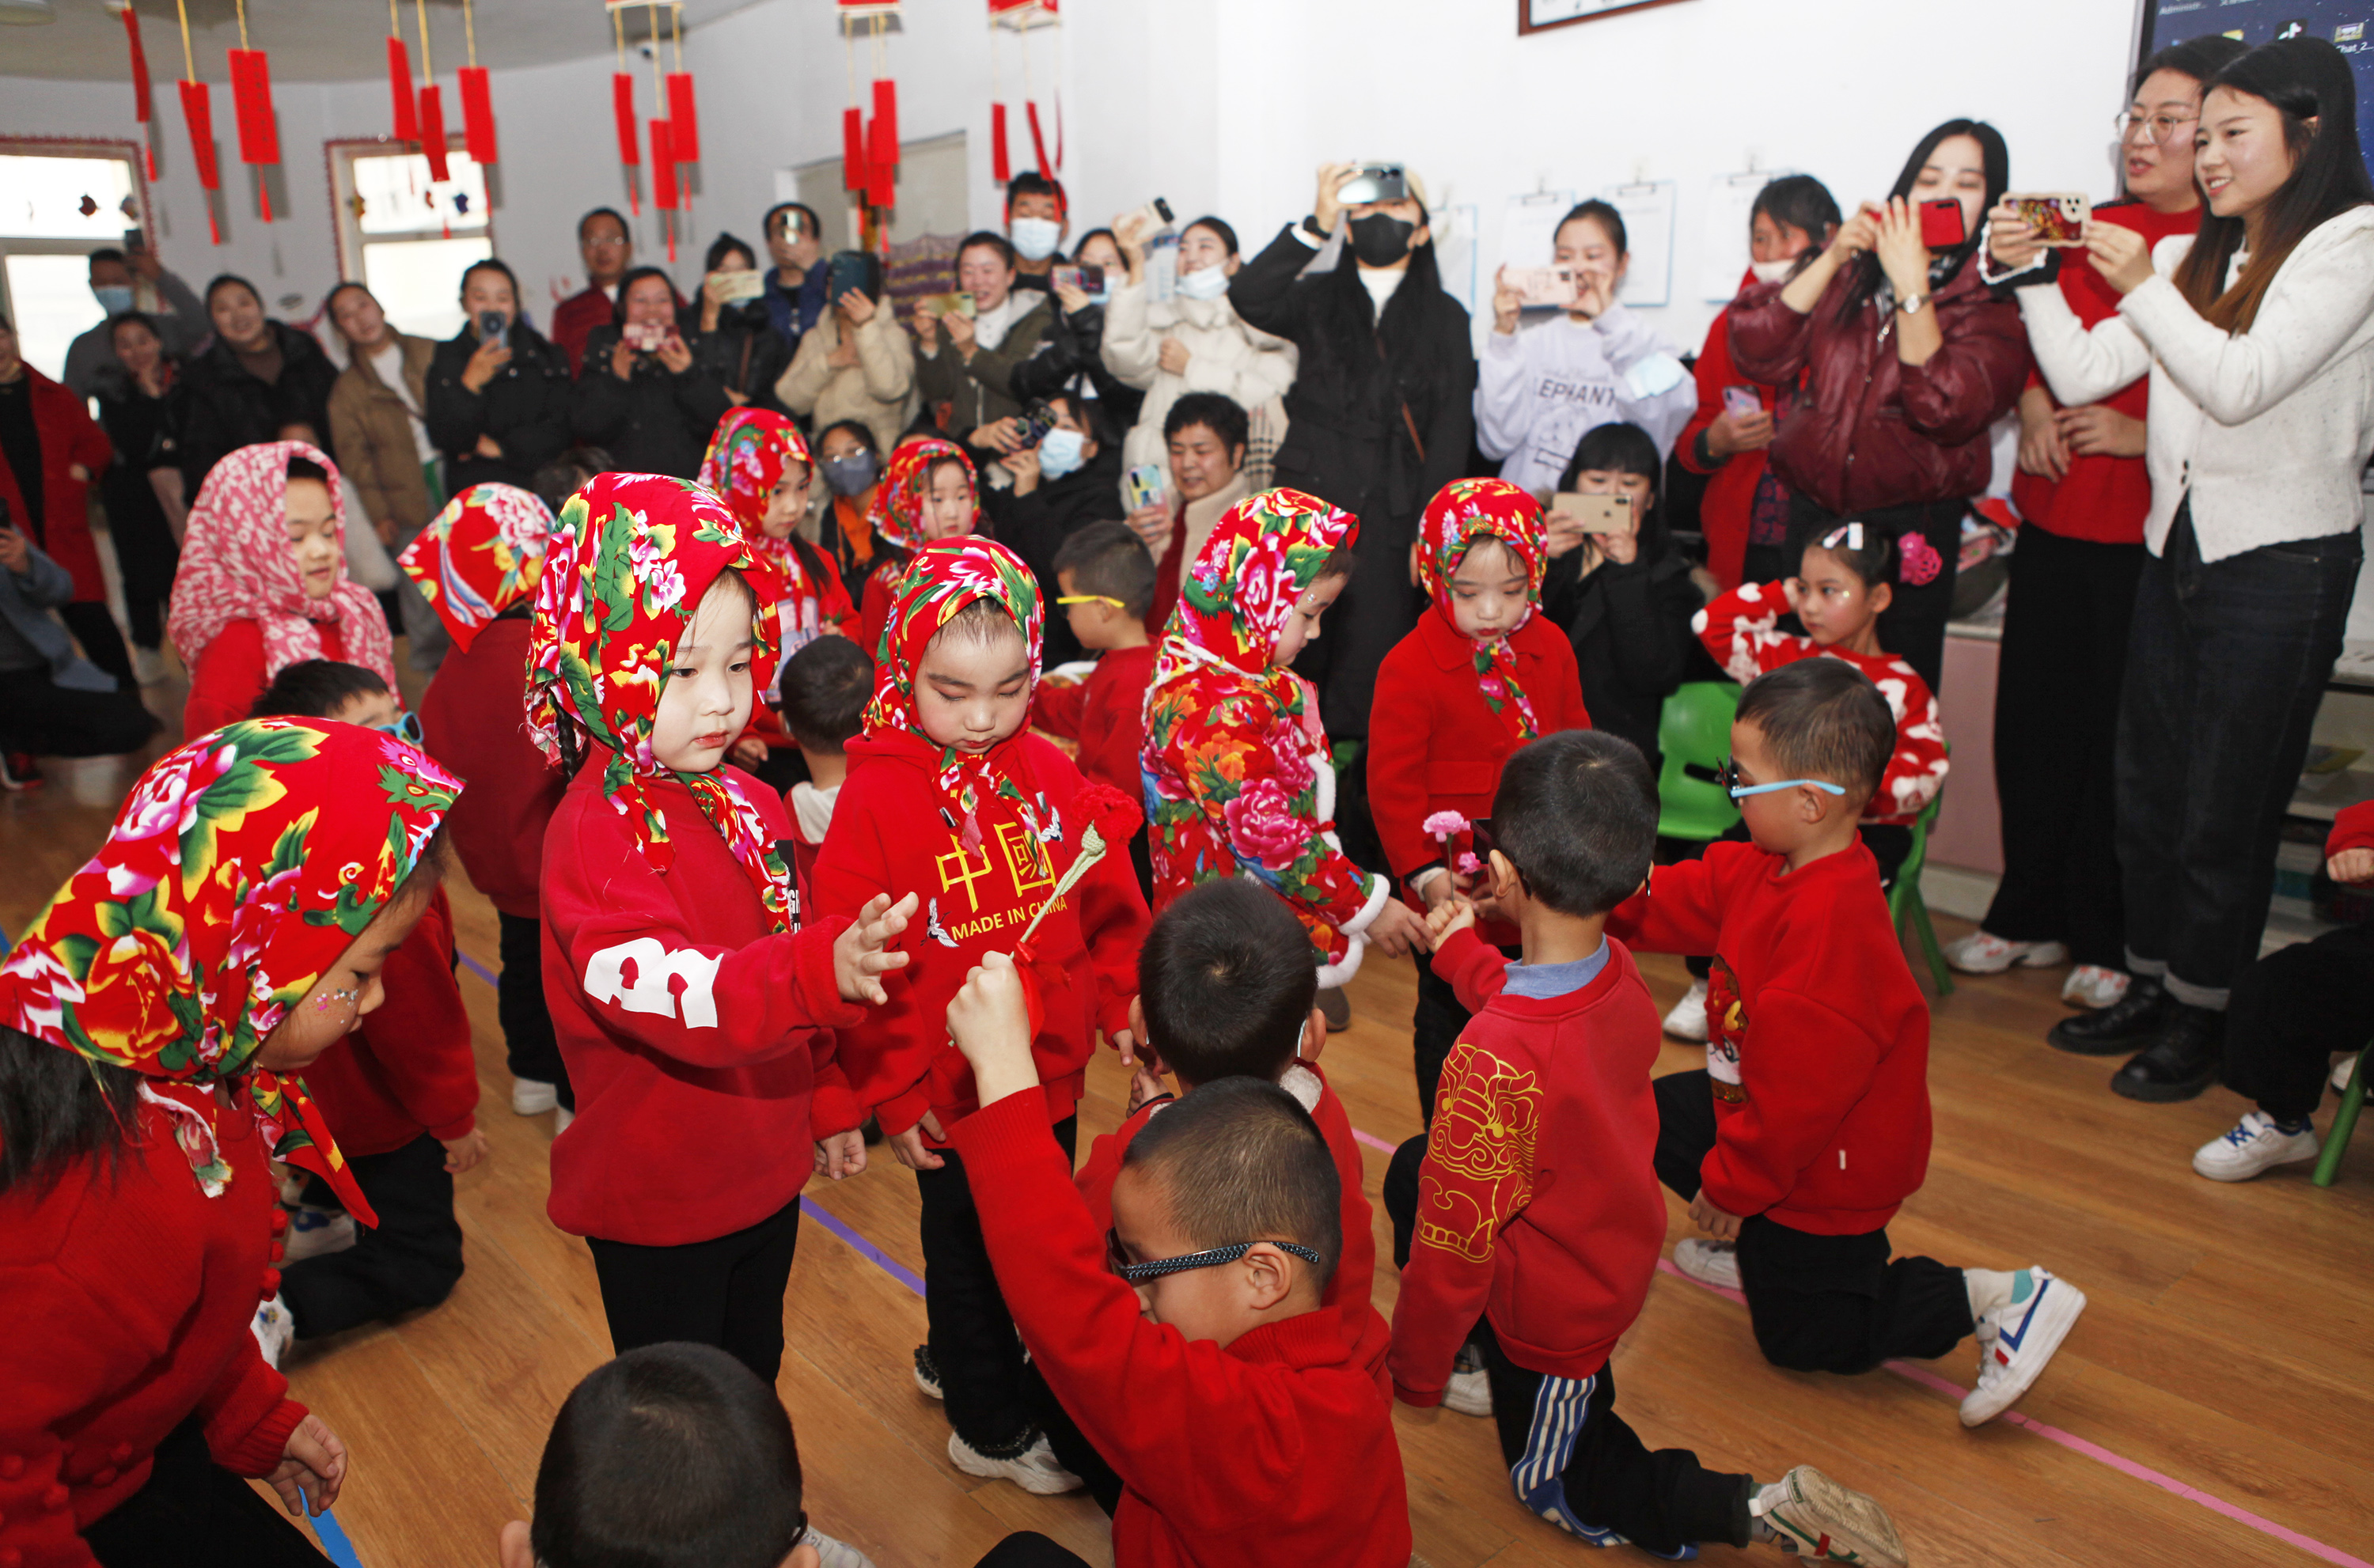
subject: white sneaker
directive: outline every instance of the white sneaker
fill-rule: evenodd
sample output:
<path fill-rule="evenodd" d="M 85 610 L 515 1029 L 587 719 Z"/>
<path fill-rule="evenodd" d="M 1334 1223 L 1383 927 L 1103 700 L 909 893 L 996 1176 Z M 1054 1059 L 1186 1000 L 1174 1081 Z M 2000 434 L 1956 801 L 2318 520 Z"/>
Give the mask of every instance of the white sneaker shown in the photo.
<path fill-rule="evenodd" d="M 2126 995 L 2131 977 L 2123 972 L 2095 965 L 2082 965 L 2073 969 L 2064 983 L 2061 995 L 2063 1002 L 2099 1011 L 2114 1005 Z"/>
<path fill-rule="evenodd" d="M 2321 1147 L 2312 1125 L 2296 1132 L 2286 1133 L 2266 1113 L 2255 1109 L 2245 1114 L 2232 1129 L 2201 1147 L 2192 1157 L 2192 1167 L 2199 1176 L 2217 1181 L 2237 1182 L 2251 1179 L 2275 1166 L 2315 1160 Z"/>
<path fill-rule="evenodd" d="M 1703 979 L 1695 979 L 1688 991 L 1663 1018 L 1662 1027 L 1665 1035 L 1684 1041 L 1704 1044 L 1708 1037 L 1707 1012 L 1708 982 Z"/>
<path fill-rule="evenodd" d="M 251 1330 L 267 1364 L 277 1370 L 282 1356 L 294 1339 L 293 1318 L 281 1296 L 276 1294 L 259 1306 L 251 1324 Z"/>
<path fill-rule="evenodd" d="M 1446 1385 L 1442 1398 L 1442 1405 L 1453 1412 L 1472 1417 L 1489 1418 L 1495 1413 L 1487 1373 L 1479 1367 L 1470 1371 L 1454 1371 Z"/>
<path fill-rule="evenodd" d="M 1905 1551 L 1893 1520 L 1876 1500 L 1836 1482 L 1813 1467 L 1801 1465 L 1792 1469 L 1782 1480 L 1760 1488 L 1750 1504 L 1753 1514 L 1769 1530 L 1783 1550 L 1813 1560 L 1857 1563 L 1868 1568 L 1905 1568 Z"/>
<path fill-rule="evenodd" d="M 1942 953 L 1950 967 L 1966 974 L 1987 975 L 2003 973 L 2016 964 L 2026 967 L 2049 968 L 2068 962 L 2069 949 L 2059 942 L 2009 942 L 1980 930 L 1945 946 Z"/>
<path fill-rule="evenodd" d="M 912 1360 L 912 1374 L 915 1384 L 920 1391 L 932 1399 L 944 1401 L 945 1397 L 941 1384 L 939 1373 L 927 1344 L 916 1346 Z"/>
<path fill-rule="evenodd" d="M 1687 1238 L 1676 1243 L 1673 1254 L 1674 1264 L 1686 1276 L 1703 1284 L 1735 1291 L 1742 1289 L 1735 1243 L 1695 1238 Z"/>
<path fill-rule="evenodd" d="M 517 1116 L 536 1116 L 554 1110 L 558 1106 L 557 1089 L 553 1082 L 523 1078 L 515 1078 L 511 1098 L 511 1108 Z"/>
<path fill-rule="evenodd" d="M 311 1258 L 323 1256 L 352 1248 L 357 1243 L 356 1226 L 352 1216 L 347 1211 L 300 1204 L 291 1211 L 282 1262 L 284 1268 Z"/>
<path fill-rule="evenodd" d="M 2334 1064 L 2330 1076 L 2330 1083 L 2336 1093 L 2345 1093 L 2351 1081 L 2359 1056 L 2356 1053 L 2352 1053 Z"/>
<path fill-rule="evenodd" d="M 1083 1480 L 1062 1467 L 1044 1434 L 1034 1434 L 1032 1443 L 1017 1456 L 1000 1458 L 984 1456 L 952 1432 L 946 1448 L 952 1463 L 965 1473 L 988 1479 L 1004 1479 L 1036 1495 L 1056 1495 L 1083 1489 Z"/>
<path fill-rule="evenodd" d="M 570 1107 L 563 1106 L 556 1106 L 554 1129 L 556 1138 L 572 1124 L 576 1113 Z"/>
<path fill-rule="evenodd" d="M 859 1549 L 825 1534 L 811 1525 L 807 1528 L 800 1543 L 816 1549 L 821 1568 L 875 1568 L 874 1561 Z"/>
<path fill-rule="evenodd" d="M 1962 1424 L 1974 1427 L 1992 1420 L 2014 1404 L 2036 1381 L 2087 1304 L 2083 1292 L 2042 1268 L 2016 1271 L 2031 1287 L 2022 1300 L 1984 1313 L 1977 1327 L 1982 1352 L 1976 1387 L 1964 1399 L 1959 1410 Z"/>

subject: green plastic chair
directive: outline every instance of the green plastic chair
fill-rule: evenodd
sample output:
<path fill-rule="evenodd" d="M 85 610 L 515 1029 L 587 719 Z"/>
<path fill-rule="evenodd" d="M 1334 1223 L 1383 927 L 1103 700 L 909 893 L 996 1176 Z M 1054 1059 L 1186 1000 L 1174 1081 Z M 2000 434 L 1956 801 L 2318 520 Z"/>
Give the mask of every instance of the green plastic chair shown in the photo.
<path fill-rule="evenodd" d="M 1900 934 L 1909 919 L 1932 975 L 1939 999 L 1951 995 L 1956 988 L 1920 888 L 1920 875 L 1925 864 L 1927 837 L 1942 805 L 1942 786 L 1911 826 L 1911 846 L 1888 894 L 1889 911 L 1895 928 Z"/>
<path fill-rule="evenodd" d="M 2336 1182 L 2345 1153 L 2365 1099 L 2368 1070 L 2374 1070 L 2374 1046 L 2358 1053 L 2348 1087 L 2344 1091 L 2313 1174 L 2314 1186 L 2328 1188 Z"/>
<path fill-rule="evenodd" d="M 1714 776 L 1730 754 L 1730 730 L 1742 688 L 1730 681 L 1684 683 L 1663 703 L 1657 741 L 1663 755 L 1659 783 L 1661 804 L 1658 832 L 1663 837 L 1697 841 L 1712 841 L 1741 819 L 1739 811 Z"/>

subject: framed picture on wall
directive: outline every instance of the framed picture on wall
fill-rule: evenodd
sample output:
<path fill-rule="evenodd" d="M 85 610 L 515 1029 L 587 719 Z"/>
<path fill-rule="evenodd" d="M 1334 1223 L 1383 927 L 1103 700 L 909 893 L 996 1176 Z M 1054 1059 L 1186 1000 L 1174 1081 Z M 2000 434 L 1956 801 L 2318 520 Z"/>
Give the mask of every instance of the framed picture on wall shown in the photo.
<path fill-rule="evenodd" d="M 1634 11 L 1679 2 L 1675 0 L 1517 0 L 1518 29 L 1520 36 L 1595 19 L 1617 13 Z"/>

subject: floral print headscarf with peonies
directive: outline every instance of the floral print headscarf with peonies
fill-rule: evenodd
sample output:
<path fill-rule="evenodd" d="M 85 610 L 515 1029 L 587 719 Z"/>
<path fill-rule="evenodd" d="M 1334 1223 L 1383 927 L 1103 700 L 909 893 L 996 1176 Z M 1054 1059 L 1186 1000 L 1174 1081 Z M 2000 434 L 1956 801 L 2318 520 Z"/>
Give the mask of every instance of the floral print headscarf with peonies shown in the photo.
<path fill-rule="evenodd" d="M 854 636 L 854 611 L 835 574 L 813 570 L 822 560 L 797 548 L 790 536 L 779 540 L 767 534 L 764 520 L 785 468 L 794 462 L 814 470 L 810 451 L 796 427 L 785 415 L 763 409 L 745 407 L 730 410 L 719 422 L 703 460 L 698 482 L 716 493 L 739 521 L 753 551 L 768 559 L 784 577 L 782 652 L 784 660 L 827 629 L 841 629 Z"/>
<path fill-rule="evenodd" d="M 1420 522 L 1417 560 L 1420 582 L 1445 625 L 1457 631 L 1449 579 L 1470 549 L 1481 540 L 1496 540 L 1509 551 L 1528 578 L 1528 599 L 1537 606 L 1547 562 L 1546 524 L 1538 502 L 1522 488 L 1498 478 L 1463 478 L 1444 486 L 1428 506 Z M 1472 658 L 1485 701 L 1518 743 L 1537 739 L 1539 731 L 1533 706 L 1516 677 L 1516 658 L 1509 638 L 1533 618 L 1531 608 L 1505 635 L 1473 640 Z"/>
<path fill-rule="evenodd" d="M 957 444 L 935 437 L 902 444 L 891 456 L 868 508 L 867 523 L 876 536 L 911 553 L 926 544 L 924 506 L 934 465 L 951 459 L 962 462 L 974 492 L 974 509 L 969 532 L 979 532 L 978 485 L 970 458 Z"/>
<path fill-rule="evenodd" d="M 516 486 L 499 483 L 476 484 L 453 498 L 397 557 L 397 565 L 409 576 L 445 625 L 456 647 L 466 652 L 481 628 L 506 612 L 534 600 L 553 524 L 551 511 L 538 497 Z"/>
<path fill-rule="evenodd" d="M 978 537 L 958 537 L 923 545 L 901 575 L 876 655 L 875 693 L 864 717 L 867 731 L 902 731 L 928 746 L 937 745 L 925 732 L 914 702 L 919 665 L 934 638 L 968 605 L 983 599 L 995 603 L 1011 618 L 1025 640 L 1030 684 L 1035 686 L 1039 674 L 1044 621 L 1043 606 L 1034 577 L 1020 557 L 1002 544 Z M 979 809 L 985 791 L 1028 805 L 1026 796 L 997 757 L 1009 740 L 978 755 L 941 746 L 935 779 L 961 819 L 958 831 L 968 853 L 980 848 Z"/>
<path fill-rule="evenodd" d="M 0 966 L 0 1022 L 52 1045 L 141 1074 L 140 1098 L 168 1114 L 203 1191 L 217 1197 L 237 1175 L 221 1157 L 216 1129 L 225 1108 L 212 1086 L 246 1074 L 248 1106 L 273 1156 L 323 1176 L 359 1221 L 376 1221 L 300 1078 L 250 1066 L 256 1051 L 404 883 L 463 786 L 421 751 L 385 732 L 327 720 L 243 720 L 159 758 L 133 788 L 104 846 L 65 885 Z"/>
<path fill-rule="evenodd" d="M 771 682 L 779 654 L 780 574 L 752 549 L 739 524 L 715 495 L 694 483 L 665 475 L 613 473 L 597 475 L 566 502 L 548 547 L 531 637 L 526 702 L 530 735 L 550 759 L 561 759 L 558 725 L 564 720 L 607 751 L 600 788 L 612 807 L 629 819 L 649 866 L 664 873 L 675 860 L 664 814 L 646 793 L 647 781 L 666 776 L 683 784 L 750 877 L 774 930 L 798 928 L 791 875 L 759 814 L 730 770 L 691 774 L 664 767 L 650 744 L 670 660 L 710 587 L 726 568 L 742 572 L 757 598 L 751 676 L 755 692 Z"/>

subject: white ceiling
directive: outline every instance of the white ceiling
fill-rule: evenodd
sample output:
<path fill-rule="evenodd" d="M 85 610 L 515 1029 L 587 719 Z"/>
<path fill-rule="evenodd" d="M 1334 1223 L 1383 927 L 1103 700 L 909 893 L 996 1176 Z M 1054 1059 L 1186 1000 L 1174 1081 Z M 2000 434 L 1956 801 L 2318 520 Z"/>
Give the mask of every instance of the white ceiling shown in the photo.
<path fill-rule="evenodd" d="M 387 13 L 386 0 L 250 0 L 246 8 L 250 45 L 267 51 L 275 81 L 300 82 L 384 78 Z M 478 64 L 493 67 L 520 67 L 596 55 L 613 48 L 610 23 L 600 0 L 473 0 Z M 0 27 L 0 76 L 129 82 L 126 45 L 120 18 L 96 0 L 54 0 L 58 19 L 48 26 Z M 226 51 L 240 45 L 235 0 L 185 0 L 199 77 L 227 81 Z M 174 0 L 135 0 L 152 76 L 160 85 L 183 72 L 180 34 Z M 434 64 L 444 76 L 466 60 L 461 0 L 429 0 L 428 14 Z M 684 0 L 681 18 L 687 29 L 761 0 Z M 420 53 L 416 0 L 401 0 L 402 31 L 417 74 Z M 630 42 L 648 32 L 648 10 L 641 6 L 624 13 Z M 658 8 L 664 35 L 668 29 L 668 6 Z"/>

